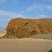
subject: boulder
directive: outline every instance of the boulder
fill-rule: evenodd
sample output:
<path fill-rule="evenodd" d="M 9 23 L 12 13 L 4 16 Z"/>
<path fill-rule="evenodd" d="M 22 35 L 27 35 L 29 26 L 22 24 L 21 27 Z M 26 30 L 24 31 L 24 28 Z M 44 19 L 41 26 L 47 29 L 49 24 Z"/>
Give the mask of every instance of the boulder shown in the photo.
<path fill-rule="evenodd" d="M 31 19 L 18 18 L 10 20 L 6 28 L 6 35 L 3 37 L 10 38 L 27 38 L 33 35 L 40 34 L 46 33 L 45 34 L 47 33 L 51 33 L 52 31 L 50 32 L 50 28 L 47 27 L 49 27 L 47 22 L 44 22 L 47 20 L 45 20 L 42 22 L 41 20 Z"/>

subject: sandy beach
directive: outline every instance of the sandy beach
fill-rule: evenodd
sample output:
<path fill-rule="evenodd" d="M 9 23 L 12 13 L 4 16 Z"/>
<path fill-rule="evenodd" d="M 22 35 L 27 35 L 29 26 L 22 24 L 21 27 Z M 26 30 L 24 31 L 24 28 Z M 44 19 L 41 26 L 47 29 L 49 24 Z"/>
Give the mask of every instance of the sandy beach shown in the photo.
<path fill-rule="evenodd" d="M 0 39 L 0 52 L 48 52 L 48 50 L 52 49 L 52 40 L 48 40 L 38 39 L 32 39 L 28 38 L 30 39 L 10 39 L 12 40 L 8 39 Z"/>

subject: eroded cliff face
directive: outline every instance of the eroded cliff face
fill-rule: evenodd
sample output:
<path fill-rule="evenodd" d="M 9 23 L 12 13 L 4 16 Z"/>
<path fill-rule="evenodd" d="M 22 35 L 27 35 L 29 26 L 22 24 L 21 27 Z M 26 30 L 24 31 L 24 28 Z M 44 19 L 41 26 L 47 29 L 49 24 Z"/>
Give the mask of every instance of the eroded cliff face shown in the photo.
<path fill-rule="evenodd" d="M 19 18 L 15 18 L 17 19 L 12 19 L 8 24 L 7 28 L 6 29 L 6 33 L 5 37 L 10 38 L 23 38 L 27 37 L 27 38 L 33 35 L 40 34 L 45 34 L 52 33 L 52 22 L 48 21 L 48 19 L 38 19 L 40 20 L 36 19 L 27 19 Z M 52 20 L 51 18 L 50 20 Z"/>

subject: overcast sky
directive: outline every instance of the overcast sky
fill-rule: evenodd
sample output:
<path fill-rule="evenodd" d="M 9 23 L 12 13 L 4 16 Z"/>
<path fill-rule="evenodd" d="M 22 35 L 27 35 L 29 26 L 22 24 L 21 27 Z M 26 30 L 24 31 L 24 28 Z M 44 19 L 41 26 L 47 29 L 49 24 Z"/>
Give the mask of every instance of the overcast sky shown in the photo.
<path fill-rule="evenodd" d="M 47 18 L 52 18 L 52 0 L 0 0 L 0 27 L 1 29 L 5 27 L 6 27 L 7 24 L 10 19 L 17 17 L 30 18 L 44 18 L 42 17 Z"/>

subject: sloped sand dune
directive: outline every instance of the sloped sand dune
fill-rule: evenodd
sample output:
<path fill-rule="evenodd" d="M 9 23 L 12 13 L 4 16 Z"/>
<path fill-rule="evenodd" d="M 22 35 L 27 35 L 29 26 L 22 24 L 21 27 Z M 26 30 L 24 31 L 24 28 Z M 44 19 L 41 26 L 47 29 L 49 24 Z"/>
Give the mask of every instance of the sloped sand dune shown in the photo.
<path fill-rule="evenodd" d="M 0 37 L 2 37 L 6 35 L 6 31 L 2 32 L 0 32 Z"/>
<path fill-rule="evenodd" d="M 38 39 L 34 39 L 28 38 L 30 39 L 10 39 L 12 40 L 8 39 L 0 39 L 0 52 L 48 52 L 48 50 L 52 49 L 52 40 L 48 40 Z"/>

